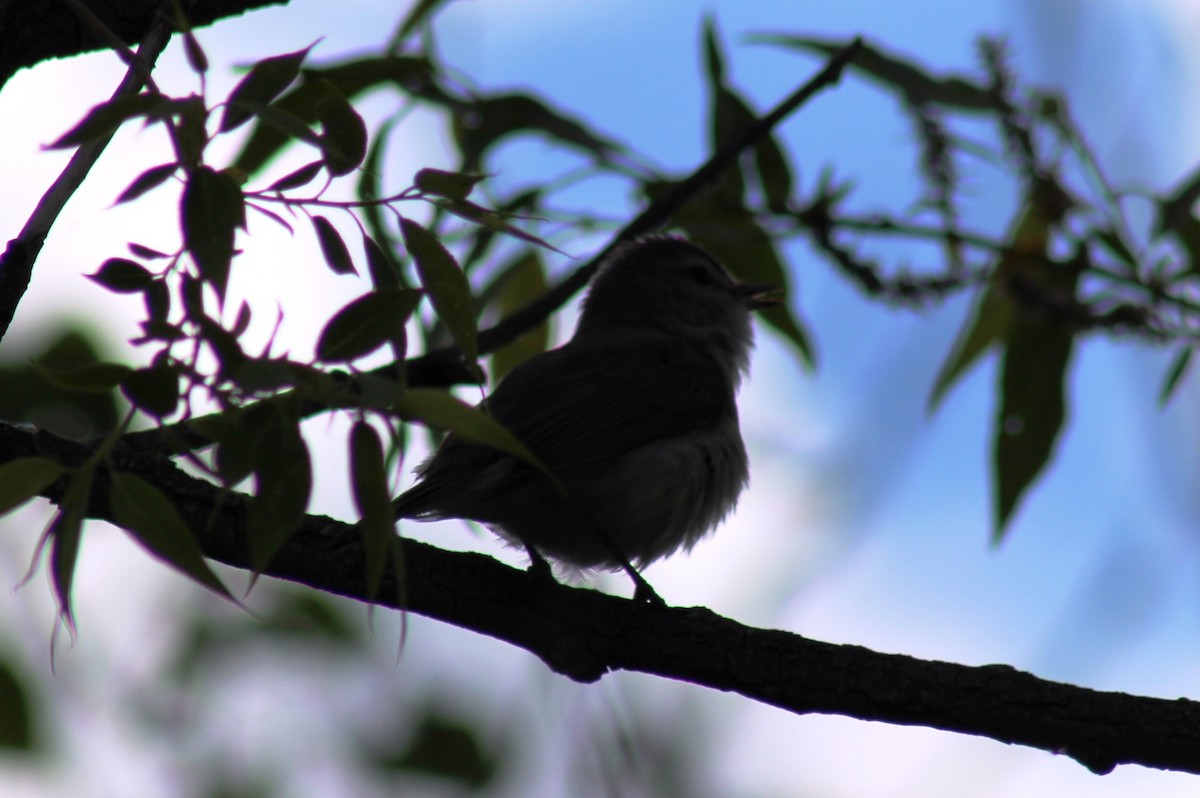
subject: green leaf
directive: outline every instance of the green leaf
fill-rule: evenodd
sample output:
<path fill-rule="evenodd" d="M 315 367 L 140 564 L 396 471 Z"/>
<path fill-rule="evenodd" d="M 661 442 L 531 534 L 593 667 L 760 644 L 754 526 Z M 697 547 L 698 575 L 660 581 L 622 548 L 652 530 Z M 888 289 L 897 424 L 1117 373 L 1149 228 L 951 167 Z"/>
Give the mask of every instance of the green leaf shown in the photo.
<path fill-rule="evenodd" d="M 333 273 L 340 275 L 351 274 L 358 275 L 346 244 L 332 223 L 324 216 L 314 215 L 312 221 L 325 262 Z"/>
<path fill-rule="evenodd" d="M 501 271 L 495 296 L 495 304 L 502 318 L 506 317 L 546 292 L 548 285 L 545 266 L 537 250 L 527 249 Z M 551 330 L 548 319 L 495 352 L 492 356 L 492 378 L 498 382 L 515 366 L 526 359 L 547 349 L 550 342 Z"/>
<path fill-rule="evenodd" d="M 466 199 L 476 185 L 488 176 L 482 174 L 457 172 L 428 168 L 417 171 L 413 181 L 415 187 L 421 192 L 458 200 Z"/>
<path fill-rule="evenodd" d="M 201 585 L 226 598 L 234 599 L 204 559 L 199 545 L 174 504 L 157 488 L 137 475 L 127 472 L 116 472 L 112 474 L 110 500 L 116 523 L 127 531 L 153 555 Z"/>
<path fill-rule="evenodd" d="M 927 412 L 931 414 L 935 412 L 951 387 L 986 351 L 1006 336 L 1014 313 L 1011 299 L 993 283 L 982 292 L 976 307 L 961 329 L 936 378 L 927 403 Z"/>
<path fill-rule="evenodd" d="M 324 161 L 314 161 L 297 169 L 272 183 L 267 190 L 272 191 L 285 191 L 305 185 L 313 180 L 325 166 Z"/>
<path fill-rule="evenodd" d="M 994 431 L 994 458 L 995 510 L 993 539 L 998 542 L 1003 536 L 1021 498 L 1049 462 L 1066 416 L 1065 380 L 1072 351 L 1076 329 L 1064 320 L 1045 316 L 1043 312 L 1018 306 L 1009 327 L 1001 370 L 1001 401 Z M 1037 289 L 1057 294 L 1061 291 L 1073 296 L 1079 273 L 1069 264 L 1055 264 L 1042 271 Z"/>
<path fill-rule="evenodd" d="M 387 250 L 371 236 L 363 232 L 363 248 L 367 258 L 368 270 L 372 284 L 376 289 L 385 288 L 397 288 L 401 286 L 399 266 Z"/>
<path fill-rule="evenodd" d="M 235 232 L 238 227 L 245 228 L 245 207 L 241 187 L 226 173 L 203 166 L 189 172 L 181 204 L 181 220 L 185 245 L 192 255 L 205 281 L 209 283 L 222 301 L 226 290 L 234 246 Z"/>
<path fill-rule="evenodd" d="M 406 342 L 404 327 L 420 299 L 420 293 L 414 289 L 392 288 L 377 290 L 360 297 L 338 311 L 321 332 L 316 347 L 317 358 L 327 362 L 348 362 L 367 355 L 386 343 L 392 342 L 403 352 Z"/>
<path fill-rule="evenodd" d="M 512 455 L 534 466 L 549 476 L 553 477 L 543 464 L 506 428 L 485 412 L 467 404 L 448 393 L 439 390 L 411 388 L 404 392 L 396 401 L 396 410 L 404 420 L 416 420 L 435 429 L 452 433 L 466 440 L 482 444 Z"/>
<path fill-rule="evenodd" d="M 156 418 L 162 418 L 173 414 L 177 409 L 180 398 L 180 367 L 164 364 L 131 371 L 121 381 L 122 393 L 139 409 Z"/>
<path fill-rule="evenodd" d="M 132 371 L 130 367 L 115 363 L 95 363 L 73 368 L 56 368 L 34 361 L 33 366 L 35 371 L 54 386 L 63 390 L 87 393 L 103 393 L 114 389 L 126 375 Z"/>
<path fill-rule="evenodd" d="M 330 174 L 336 176 L 345 175 L 355 170 L 363 161 L 367 153 L 368 135 L 363 119 L 332 82 L 323 80 L 327 95 L 316 105 L 317 120 L 322 124 L 321 148 Z"/>
<path fill-rule="evenodd" d="M 0 665 L 0 749 L 12 753 L 30 753 L 34 747 L 32 711 L 28 687 L 10 662 L 2 661 Z"/>
<path fill-rule="evenodd" d="M 391 554 L 398 550 L 392 545 L 396 537 L 385 458 L 382 443 L 376 430 L 364 421 L 359 421 L 351 431 L 350 447 L 351 480 L 355 504 L 360 517 L 359 528 L 362 536 L 367 574 L 367 595 L 371 600 L 377 596 L 383 575 Z M 395 574 L 401 575 L 398 567 Z"/>
<path fill-rule="evenodd" d="M 304 521 L 312 486 L 311 458 L 300 431 L 297 412 L 294 406 L 280 404 L 268 415 L 259 446 L 253 454 L 256 489 L 248 510 L 246 532 L 252 571 L 257 575 L 264 570 L 278 551 Z"/>
<path fill-rule="evenodd" d="M 431 92 L 433 67 L 426 58 L 385 55 L 346 62 L 329 67 L 304 69 L 301 83 L 274 102 L 271 107 L 305 123 L 317 122 L 316 106 L 325 96 L 326 90 L 322 81 L 327 79 L 349 100 L 373 88 L 392 85 L 406 94 L 414 93 L 414 86 Z M 234 162 L 248 174 L 256 173 L 288 144 L 288 134 L 259 123 Z"/>
<path fill-rule="evenodd" d="M 1159 406 L 1163 408 L 1174 394 L 1189 369 L 1194 350 L 1192 346 L 1184 346 L 1178 352 L 1172 362 L 1159 395 Z"/>
<path fill-rule="evenodd" d="M 146 289 L 154 280 L 154 275 L 142 265 L 131 260 L 122 258 L 110 258 L 104 262 L 95 274 L 87 275 L 89 279 L 115 293 L 138 293 Z"/>
<path fill-rule="evenodd" d="M 417 271 L 437 313 L 468 362 L 473 362 L 478 358 L 477 327 L 469 281 L 453 257 L 432 233 L 417 223 L 405 218 L 401 220 L 401 227 L 406 246 L 416 265 Z"/>
<path fill-rule="evenodd" d="M 462 159 L 462 172 L 478 172 L 488 151 L 506 138 L 519 133 L 534 132 L 543 134 L 558 143 L 579 149 L 604 162 L 622 150 L 618 145 L 595 134 L 584 124 L 552 108 L 545 102 L 529 94 L 515 93 L 478 98 L 474 104 L 453 115 L 454 133 Z"/>
<path fill-rule="evenodd" d="M 65 468 L 52 460 L 42 457 L 28 457 L 13 460 L 0 466 L 0 515 L 5 514 L 38 495 L 66 472 Z"/>
<path fill-rule="evenodd" d="M 118 197 L 115 204 L 119 204 L 131 201 L 139 197 L 170 179 L 178 169 L 178 164 L 170 163 L 150 168 L 140 174 Z"/>
<path fill-rule="evenodd" d="M 706 73 L 710 87 L 724 84 L 724 64 L 714 18 L 710 15 L 705 15 L 703 27 Z"/>
<path fill-rule="evenodd" d="M 149 114 L 153 110 L 171 106 L 170 99 L 152 92 L 118 97 L 96 106 L 76 125 L 46 148 L 57 149 L 73 147 L 89 142 L 100 140 L 113 134 L 120 125 L 131 119 Z"/>
<path fill-rule="evenodd" d="M 788 273 L 771 237 L 759 226 L 752 213 L 743 208 L 716 205 L 702 202 L 692 202 L 677 214 L 676 221 L 695 243 L 705 249 L 742 281 L 779 287 L 784 296 L 791 296 Z M 785 303 L 760 311 L 755 315 L 779 333 L 795 349 L 804 368 L 815 369 L 816 355 L 808 332 Z"/>
<path fill-rule="evenodd" d="M 58 604 L 60 616 L 69 627 L 73 628 L 74 622 L 71 600 L 71 591 L 81 538 L 83 523 L 89 501 L 94 472 L 90 467 L 75 473 L 62 499 L 59 511 L 50 524 L 49 531 L 52 543 L 50 562 L 51 581 Z"/>
<path fill-rule="evenodd" d="M 246 108 L 247 103 L 267 105 L 282 93 L 298 76 L 302 64 L 313 45 L 301 50 L 264 59 L 254 64 L 248 73 L 231 92 L 220 127 L 223 133 L 234 129 L 250 119 L 253 113 Z"/>

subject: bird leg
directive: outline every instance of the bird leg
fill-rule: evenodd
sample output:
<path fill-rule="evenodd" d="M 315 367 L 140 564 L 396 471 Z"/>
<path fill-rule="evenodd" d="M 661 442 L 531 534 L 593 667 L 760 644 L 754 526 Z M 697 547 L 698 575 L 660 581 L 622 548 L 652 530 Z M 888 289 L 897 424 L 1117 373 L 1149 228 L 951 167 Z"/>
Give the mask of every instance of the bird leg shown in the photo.
<path fill-rule="evenodd" d="M 594 532 L 616 562 L 620 564 L 635 586 L 633 601 L 648 604 L 659 607 L 665 607 L 666 603 L 653 589 L 611 539 L 603 530 L 592 527 Z"/>

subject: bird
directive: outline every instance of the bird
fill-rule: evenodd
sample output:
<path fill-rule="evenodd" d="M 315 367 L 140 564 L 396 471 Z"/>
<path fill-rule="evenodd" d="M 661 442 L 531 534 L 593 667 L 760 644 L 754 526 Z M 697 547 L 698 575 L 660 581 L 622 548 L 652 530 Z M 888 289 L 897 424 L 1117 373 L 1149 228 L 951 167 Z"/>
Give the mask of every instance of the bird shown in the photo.
<path fill-rule="evenodd" d="M 780 303 L 777 287 L 739 282 L 709 253 L 678 234 L 651 234 L 621 244 L 601 260 L 585 296 L 575 332 L 564 345 L 524 359 L 503 378 L 479 407 L 514 434 L 553 476 L 515 456 L 451 433 L 416 470 L 418 481 L 393 501 L 394 517 L 424 520 L 459 518 L 483 523 L 512 545 L 527 549 L 533 569 L 550 575 L 546 557 L 570 572 L 624 569 L 635 584 L 635 600 L 663 604 L 638 570 L 679 550 L 688 550 L 717 526 L 733 508 L 749 481 L 748 459 L 739 426 L 735 394 L 748 368 L 753 343 L 752 312 Z"/>

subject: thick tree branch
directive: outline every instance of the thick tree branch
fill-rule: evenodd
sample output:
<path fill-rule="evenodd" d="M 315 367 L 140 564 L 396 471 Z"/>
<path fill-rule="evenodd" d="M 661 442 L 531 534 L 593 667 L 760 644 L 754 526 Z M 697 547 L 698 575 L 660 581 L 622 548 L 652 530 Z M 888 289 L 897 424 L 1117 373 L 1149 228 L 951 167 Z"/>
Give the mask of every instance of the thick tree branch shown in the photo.
<path fill-rule="evenodd" d="M 48 2 L 0 2 L 0 30 L 4 42 L 0 49 L 0 88 L 19 69 L 32 66 L 48 59 L 68 56 L 109 48 L 111 44 L 92 28 L 82 23 L 66 4 L 52 0 Z M 128 45 L 139 44 L 159 19 L 162 6 L 161 0 L 85 0 L 85 4 L 107 29 Z M 209 25 L 218 20 L 270 5 L 286 4 L 287 0 L 196 0 L 184 4 L 190 23 L 195 26 Z"/>
<path fill-rule="evenodd" d="M 1003 665 L 971 667 L 812 641 L 792 633 L 748 627 L 701 608 L 657 608 L 592 591 L 550 584 L 478 554 L 446 552 L 408 539 L 404 543 L 404 609 L 503 640 L 531 652 L 557 672 L 581 682 L 593 682 L 612 670 L 640 671 L 739 694 L 797 714 L 825 713 L 905 725 L 920 725 L 1034 747 L 1072 757 L 1098 774 L 1127 763 L 1200 774 L 1200 703 L 1096 691 L 1044 680 Z M 116 454 L 113 465 L 151 480 L 176 503 L 209 558 L 240 568 L 248 567 L 245 537 L 246 498 L 238 493 L 220 497 L 217 487 L 183 473 L 168 460 L 156 456 Z M 264 573 L 366 602 L 363 555 L 355 527 L 326 517 L 309 516 Z M 83 463 L 91 450 L 82 444 L 0 423 L 0 463 L 39 454 L 70 466 Z M 111 520 L 102 473 L 97 479 L 89 516 Z M 386 574 L 377 605 L 398 607 L 395 575 Z M 56 500 L 65 485 L 57 484 L 45 492 Z"/>

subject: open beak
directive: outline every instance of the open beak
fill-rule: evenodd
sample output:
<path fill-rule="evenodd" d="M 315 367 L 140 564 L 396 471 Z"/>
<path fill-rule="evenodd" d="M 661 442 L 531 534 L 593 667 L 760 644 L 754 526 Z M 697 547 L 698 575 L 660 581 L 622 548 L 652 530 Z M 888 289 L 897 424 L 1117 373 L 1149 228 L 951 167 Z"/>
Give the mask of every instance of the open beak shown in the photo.
<path fill-rule="evenodd" d="M 736 289 L 738 295 L 747 307 L 752 310 L 759 310 L 777 306 L 785 301 L 784 289 L 778 286 L 767 284 L 742 283 Z"/>

